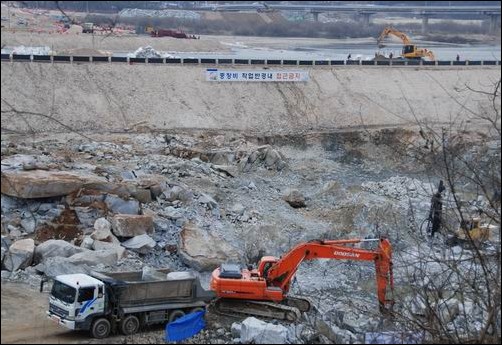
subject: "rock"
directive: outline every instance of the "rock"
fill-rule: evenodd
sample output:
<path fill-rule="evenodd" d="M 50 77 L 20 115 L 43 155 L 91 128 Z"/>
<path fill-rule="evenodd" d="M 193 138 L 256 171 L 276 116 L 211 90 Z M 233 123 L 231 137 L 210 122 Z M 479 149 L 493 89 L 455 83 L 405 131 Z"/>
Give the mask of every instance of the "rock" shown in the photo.
<path fill-rule="evenodd" d="M 223 145 L 225 142 L 225 136 L 223 135 L 218 135 L 213 138 L 214 143 L 219 147 L 223 146 Z"/>
<path fill-rule="evenodd" d="M 238 169 L 236 167 L 229 165 L 212 165 L 212 168 L 217 171 L 222 173 L 229 177 L 233 177 L 237 176 L 238 173 Z"/>
<path fill-rule="evenodd" d="M 288 332 L 287 328 L 281 325 L 276 325 L 259 320 L 253 317 L 248 317 L 242 322 L 240 336 L 242 343 L 267 344 L 286 344 L 288 340 Z"/>
<path fill-rule="evenodd" d="M 139 200 L 125 200 L 115 195 L 110 194 L 105 197 L 105 202 L 109 210 L 110 210 L 114 213 L 119 214 L 128 214 L 135 215 L 139 214 L 140 209 Z"/>
<path fill-rule="evenodd" d="M 20 170 L 2 170 L 1 189 L 1 193 L 12 196 L 25 199 L 38 198 L 46 198 L 67 195 L 80 189 L 89 184 L 93 184 L 98 185 L 107 183 L 106 179 L 97 176 L 93 174 L 82 172 L 51 171 L 41 170 L 19 171 Z"/>
<path fill-rule="evenodd" d="M 96 240 L 97 241 L 94 241 L 91 248 L 97 251 L 103 250 L 107 251 L 110 250 L 114 250 L 117 252 L 117 256 L 119 260 L 123 258 L 125 255 L 125 248 L 120 245 L 120 241 L 119 243 L 114 243 Z"/>
<path fill-rule="evenodd" d="M 187 202 L 193 199 L 193 193 L 186 188 L 184 188 L 178 185 L 175 185 L 171 187 L 165 183 L 163 183 L 160 185 L 163 191 L 163 194 L 166 199 L 166 200 L 171 201 L 179 200 L 183 202 Z"/>
<path fill-rule="evenodd" d="M 277 162 L 282 159 L 281 158 L 281 157 L 277 151 L 271 148 L 270 148 L 266 151 L 265 158 L 265 165 L 266 167 L 271 168 L 275 167 Z"/>
<path fill-rule="evenodd" d="M 288 189 L 284 195 L 284 199 L 291 207 L 295 208 L 299 208 L 306 207 L 305 201 L 305 197 L 297 190 L 294 190 Z"/>
<path fill-rule="evenodd" d="M 146 266 L 142 268 L 142 275 L 141 280 L 145 281 L 146 280 L 166 280 L 167 278 L 165 273 L 160 272 L 155 269 L 151 267 Z"/>
<path fill-rule="evenodd" d="M 230 209 L 230 211 L 238 216 L 243 214 L 245 210 L 245 207 L 241 204 L 239 203 L 235 203 Z"/>
<path fill-rule="evenodd" d="M 253 190 L 257 189 L 257 188 L 254 182 L 250 182 L 248 186 L 248 188 Z"/>
<path fill-rule="evenodd" d="M 22 236 L 22 232 L 16 227 L 11 225 L 8 225 L 8 229 L 10 238 L 12 239 L 16 239 Z"/>
<path fill-rule="evenodd" d="M 218 203 L 210 196 L 204 193 L 201 193 L 201 195 L 198 200 L 199 202 L 200 203 L 205 204 L 208 209 L 213 210 L 211 209 L 215 209 L 218 207 Z"/>
<path fill-rule="evenodd" d="M 446 324 L 452 321 L 458 316 L 460 311 L 459 306 L 459 302 L 457 299 L 453 298 L 452 299 L 440 301 L 439 306 L 439 313 L 441 320 L 444 324 Z"/>
<path fill-rule="evenodd" d="M 229 261 L 240 262 L 240 257 L 239 252 L 224 240 L 224 239 L 196 226 L 191 223 L 187 223 L 184 227 L 180 234 L 180 243 L 178 252 L 182 261 L 189 266 L 199 271 L 205 271 L 212 270 L 224 262 Z"/>
<path fill-rule="evenodd" d="M 134 191 L 131 191 L 131 195 L 137 200 L 142 203 L 150 203 L 152 200 L 152 196 L 150 190 L 151 189 L 143 189 L 139 188 Z"/>
<path fill-rule="evenodd" d="M 240 337 L 241 329 L 241 323 L 234 322 L 231 326 L 231 334 L 234 338 L 238 338 Z"/>
<path fill-rule="evenodd" d="M 451 249 L 454 255 L 460 255 L 463 251 L 462 247 L 458 246 L 456 246 Z"/>
<path fill-rule="evenodd" d="M 141 254 L 146 254 L 150 252 L 155 248 L 156 244 L 155 240 L 154 240 L 149 236 L 147 234 L 143 234 L 143 235 L 136 236 L 122 243 L 122 244 L 125 248 L 130 249 L 137 252 Z"/>
<path fill-rule="evenodd" d="M 21 226 L 25 231 L 25 232 L 29 234 L 35 232 L 36 224 L 36 219 L 32 216 L 28 216 L 28 217 L 23 219 L 21 222 Z"/>
<path fill-rule="evenodd" d="M 161 189 L 160 184 L 157 184 L 150 187 L 151 198 L 154 200 L 156 200 L 162 193 L 162 187 Z"/>
<path fill-rule="evenodd" d="M 2 246 L 1 249 L 1 258 L 0 263 L 3 265 L 4 258 L 6 254 L 8 251 L 8 249 L 7 249 Z"/>
<path fill-rule="evenodd" d="M 10 246 L 8 251 L 5 255 L 4 260 L 4 267 L 11 272 L 28 267 L 32 262 L 35 249 L 34 239 L 24 239 L 15 242 Z"/>
<path fill-rule="evenodd" d="M 93 249 L 94 238 L 93 240 L 90 236 L 85 236 L 83 239 L 81 244 L 80 245 L 81 248 L 83 248 L 91 250 Z"/>
<path fill-rule="evenodd" d="M 51 257 L 64 257 L 66 258 L 85 251 L 85 249 L 71 244 L 63 240 L 56 240 L 52 239 L 44 242 L 37 246 L 35 250 L 34 257 L 34 262 L 37 263 L 43 262 L 47 259 Z"/>
<path fill-rule="evenodd" d="M 82 207 L 76 206 L 72 208 L 74 209 L 81 224 L 86 227 L 93 227 L 94 224 L 96 220 L 97 219 L 104 216 L 106 214 L 103 210 L 91 207 Z"/>
<path fill-rule="evenodd" d="M 87 274 L 92 270 L 86 265 L 70 263 L 67 258 L 59 257 L 51 257 L 41 263 L 34 267 L 37 271 L 43 273 L 47 276 L 53 278 L 59 275 L 67 274 L 82 273 Z"/>
<path fill-rule="evenodd" d="M 123 237 L 132 237 L 145 234 L 152 234 L 154 231 L 153 220 L 152 216 L 148 215 L 139 215 L 117 214 L 112 219 L 112 223 L 113 231 L 116 236 Z"/>
<path fill-rule="evenodd" d="M 103 250 L 93 251 L 87 250 L 80 253 L 78 253 L 68 258 L 68 262 L 77 265 L 82 265 L 82 264 L 90 266 L 95 266 L 99 264 L 103 264 L 109 266 L 115 265 L 118 260 L 117 250 Z"/>
<path fill-rule="evenodd" d="M 410 310 L 412 314 L 416 315 L 425 316 L 427 315 L 427 309 L 428 309 L 423 297 L 419 295 L 417 295 L 411 302 L 411 306 Z"/>
<path fill-rule="evenodd" d="M 178 219 L 177 219 L 175 224 L 177 225 L 175 226 L 182 227 L 187 223 L 187 219 L 185 218 L 180 218 Z"/>
<path fill-rule="evenodd" d="M 3 214 L 6 214 L 14 210 L 19 209 L 22 207 L 22 200 L 21 200 L 17 198 L 6 195 L 2 193 L 1 196 L 1 210 Z"/>
<path fill-rule="evenodd" d="M 161 215 L 171 219 L 176 220 L 183 217 L 183 213 L 178 209 L 175 208 L 171 206 L 168 206 L 166 209 L 161 212 Z"/>
<path fill-rule="evenodd" d="M 11 275 L 11 272 L 10 272 L 6 270 L 2 270 L 1 273 L 1 278 L 2 280 L 7 279 L 9 279 Z"/>
<path fill-rule="evenodd" d="M 303 324 L 293 324 L 288 327 L 288 343 L 295 344 L 299 343 L 302 338 L 302 336 L 305 336 L 305 325 Z M 310 343 L 312 342 L 307 342 Z"/>
<path fill-rule="evenodd" d="M 104 218 L 99 218 L 94 222 L 94 227 L 95 231 L 91 234 L 91 238 L 95 240 L 105 240 L 111 236 L 112 235 L 111 230 L 111 223 L 107 220 Z"/>

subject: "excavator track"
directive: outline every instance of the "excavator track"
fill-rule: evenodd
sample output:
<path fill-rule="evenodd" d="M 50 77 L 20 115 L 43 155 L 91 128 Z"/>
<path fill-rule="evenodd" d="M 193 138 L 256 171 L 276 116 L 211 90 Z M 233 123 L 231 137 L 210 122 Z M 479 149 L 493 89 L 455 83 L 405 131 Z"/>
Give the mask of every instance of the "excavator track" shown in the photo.
<path fill-rule="evenodd" d="M 228 299 L 218 299 L 214 305 L 215 308 L 218 313 L 230 316 L 236 316 L 236 317 L 245 315 L 256 316 L 293 322 L 299 320 L 301 316 L 301 312 L 297 307 L 270 302 L 248 300 Z"/>
<path fill-rule="evenodd" d="M 308 312 L 310 311 L 312 307 L 312 303 L 308 298 L 293 296 L 288 296 L 286 300 L 282 303 L 288 306 L 296 308 L 301 312 Z"/>

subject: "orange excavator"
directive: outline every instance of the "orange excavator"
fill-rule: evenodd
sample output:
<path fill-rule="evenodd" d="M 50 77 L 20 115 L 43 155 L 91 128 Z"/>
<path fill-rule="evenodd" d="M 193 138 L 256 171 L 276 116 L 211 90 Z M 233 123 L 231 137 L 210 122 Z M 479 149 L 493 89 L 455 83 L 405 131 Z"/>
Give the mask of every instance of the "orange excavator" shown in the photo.
<path fill-rule="evenodd" d="M 230 264 L 223 264 L 213 271 L 210 286 L 219 298 L 216 303 L 217 309 L 221 312 L 262 316 L 293 321 L 298 319 L 302 312 L 310 310 L 311 304 L 308 299 L 301 298 L 288 295 L 291 283 L 299 266 L 304 260 L 328 259 L 368 261 L 375 261 L 377 290 L 380 310 L 385 311 L 392 307 L 393 299 L 387 296 L 393 293 L 392 254 L 392 247 L 387 238 L 376 239 L 320 240 L 312 241 L 298 245 L 280 258 L 269 256 L 262 257 L 257 268 L 241 269 L 240 265 Z M 378 247 L 375 251 L 356 248 L 351 245 L 371 241 L 378 241 Z"/>
<path fill-rule="evenodd" d="M 402 52 L 401 56 L 406 59 L 418 59 L 427 58 L 432 61 L 436 60 L 434 54 L 432 51 L 425 48 L 419 48 L 415 45 L 411 43 L 411 41 L 407 35 L 391 27 L 386 27 L 382 32 L 377 41 L 380 48 L 384 47 L 383 43 L 382 43 L 385 38 L 390 35 L 393 35 L 402 40 L 403 46 Z"/>

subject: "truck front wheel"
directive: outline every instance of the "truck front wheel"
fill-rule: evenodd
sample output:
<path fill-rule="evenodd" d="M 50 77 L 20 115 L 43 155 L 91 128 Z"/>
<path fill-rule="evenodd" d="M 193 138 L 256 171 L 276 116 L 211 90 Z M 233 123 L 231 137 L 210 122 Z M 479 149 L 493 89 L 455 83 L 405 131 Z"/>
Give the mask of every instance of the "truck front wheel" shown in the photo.
<path fill-rule="evenodd" d="M 104 318 L 100 318 L 94 321 L 92 326 L 91 331 L 93 337 L 98 339 L 107 338 L 110 333 L 111 329 L 111 325 L 109 321 Z"/>
<path fill-rule="evenodd" d="M 139 318 L 133 315 L 127 315 L 122 321 L 120 325 L 121 332 L 125 335 L 130 335 L 134 334 L 138 332 L 140 325 L 140 323 Z"/>

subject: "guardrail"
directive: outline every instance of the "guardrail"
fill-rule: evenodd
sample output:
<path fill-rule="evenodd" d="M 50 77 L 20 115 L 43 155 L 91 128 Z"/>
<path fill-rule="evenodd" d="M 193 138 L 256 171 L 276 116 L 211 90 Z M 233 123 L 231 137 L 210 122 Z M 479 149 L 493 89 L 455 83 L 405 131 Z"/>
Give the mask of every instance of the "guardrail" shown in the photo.
<path fill-rule="evenodd" d="M 368 60 L 289 60 L 267 59 L 232 59 L 224 58 L 220 59 L 214 58 L 142 58 L 120 57 L 96 56 L 68 56 L 36 55 L 1 54 L 1 61 L 20 62 L 72 63 L 105 63 L 140 64 L 168 64 L 191 65 L 247 65 L 270 66 L 307 66 L 311 67 L 320 66 L 396 66 L 500 66 L 500 60 L 479 60 L 451 61 L 447 60 L 433 61 L 411 60 L 378 60 L 374 61 Z"/>

